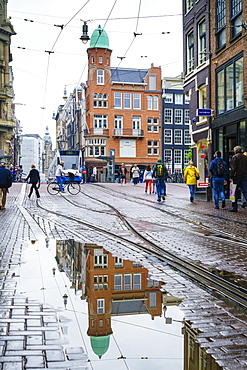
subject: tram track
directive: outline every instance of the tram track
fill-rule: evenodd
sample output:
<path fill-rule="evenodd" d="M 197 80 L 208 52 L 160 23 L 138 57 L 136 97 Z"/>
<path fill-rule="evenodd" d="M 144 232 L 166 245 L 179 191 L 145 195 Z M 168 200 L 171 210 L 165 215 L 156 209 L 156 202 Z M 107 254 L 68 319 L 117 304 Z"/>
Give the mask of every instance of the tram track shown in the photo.
<path fill-rule="evenodd" d="M 247 307 L 247 290 L 243 287 L 235 283 L 229 281 L 203 267 L 189 260 L 182 258 L 175 253 L 165 250 L 155 243 L 144 236 L 128 221 L 126 217 L 121 214 L 118 209 L 108 203 L 98 199 L 96 200 L 109 207 L 110 207 L 126 226 L 126 228 L 138 238 L 142 242 L 140 243 L 134 242 L 129 239 L 98 226 L 93 225 L 78 218 L 67 215 L 57 211 L 53 211 L 41 205 L 40 201 L 37 202 L 38 207 L 49 213 L 55 214 L 61 218 L 72 221 L 110 237 L 139 249 L 150 255 L 154 256 L 163 262 L 167 263 L 170 267 L 212 293 L 219 295 L 224 299 L 226 299 L 246 309 Z M 63 197 L 64 199 L 77 207 L 80 206 L 64 196 Z M 58 225 L 66 229 L 66 226 L 61 222 L 53 221 Z M 239 241 L 240 245 L 244 244 L 243 241 Z M 91 198 L 95 199 L 87 194 L 83 194 Z M 80 233 L 76 232 L 75 235 L 80 236 Z M 28 210 L 30 214 L 33 212 Z M 47 218 L 44 216 L 39 216 L 40 217 Z"/>

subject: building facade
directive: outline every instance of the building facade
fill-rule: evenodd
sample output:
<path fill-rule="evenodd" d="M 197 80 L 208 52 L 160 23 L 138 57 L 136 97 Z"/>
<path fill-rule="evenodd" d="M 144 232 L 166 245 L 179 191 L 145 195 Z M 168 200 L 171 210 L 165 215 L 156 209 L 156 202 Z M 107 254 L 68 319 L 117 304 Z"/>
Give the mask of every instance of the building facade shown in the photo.
<path fill-rule="evenodd" d="M 14 112 L 13 107 L 13 99 L 14 95 L 13 90 L 13 77 L 12 68 L 8 65 L 12 61 L 12 57 L 10 50 L 11 37 L 16 34 L 7 16 L 7 0 L 0 0 L 0 160 L 4 160 L 9 163 L 13 163 L 13 151 L 11 147 L 11 141 L 13 137 L 13 130 L 15 126 Z"/>
<path fill-rule="evenodd" d="M 210 12 L 208 0 L 183 0 L 183 46 L 184 64 L 183 68 L 184 74 L 184 91 L 190 99 L 190 117 L 192 133 L 193 149 L 193 159 L 201 174 L 200 179 L 205 180 L 208 176 L 208 163 L 211 159 L 210 155 L 211 151 L 211 136 L 210 127 L 211 117 L 200 115 L 198 110 L 211 109 L 210 89 L 210 47 L 209 42 L 210 38 L 209 29 L 209 22 Z"/>
<path fill-rule="evenodd" d="M 169 173 L 174 174 L 182 174 L 184 168 L 188 162 L 187 158 L 191 144 L 190 119 L 189 100 L 186 94 L 184 94 L 183 87 L 183 81 L 181 77 L 169 78 L 171 77 L 163 77 L 163 96 L 162 94 L 163 101 L 163 141 L 162 139 L 163 146 L 164 160 L 166 163 Z"/>
<path fill-rule="evenodd" d="M 42 159 L 43 149 L 44 143 L 42 138 L 37 134 L 24 134 L 26 135 L 22 135 L 21 158 L 21 162 L 23 173 L 24 176 L 28 174 L 31 166 L 31 164 L 35 164 L 36 167 L 39 172 L 42 173 Z"/>
<path fill-rule="evenodd" d="M 212 121 L 213 150 L 221 150 L 226 161 L 229 162 L 233 154 L 233 147 L 240 144 L 246 152 L 247 148 L 247 112 L 246 108 L 247 90 L 247 81 L 245 76 L 247 69 L 247 59 L 246 55 L 247 45 L 247 5 L 245 0 L 219 0 L 210 2 L 211 16 L 211 48 L 212 54 L 211 73 L 212 77 L 211 90 L 211 105 L 214 110 L 214 117 Z"/>
<path fill-rule="evenodd" d="M 152 66 L 148 69 L 117 68 L 111 67 L 111 55 L 112 51 L 109 47 L 109 41 L 106 33 L 100 26 L 93 32 L 88 50 L 88 76 L 86 92 L 86 118 L 85 143 L 85 156 L 86 162 L 98 157 L 107 158 L 114 156 L 116 169 L 124 162 L 129 170 L 136 163 L 143 170 L 147 165 L 156 163 L 158 157 L 162 156 L 161 133 L 161 97 L 162 93 L 161 78 L 161 68 Z"/>

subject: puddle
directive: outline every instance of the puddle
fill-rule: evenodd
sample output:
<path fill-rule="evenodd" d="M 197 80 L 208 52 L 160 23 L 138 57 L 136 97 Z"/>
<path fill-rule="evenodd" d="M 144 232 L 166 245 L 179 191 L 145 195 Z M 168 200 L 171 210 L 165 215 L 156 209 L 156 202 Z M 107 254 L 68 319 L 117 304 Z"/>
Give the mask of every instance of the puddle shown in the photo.
<path fill-rule="evenodd" d="M 94 244 L 82 244 L 73 240 L 46 240 L 29 243 L 24 249 L 21 265 L 18 272 L 19 278 L 17 285 L 17 293 L 53 306 L 57 312 L 61 322 L 62 330 L 65 340 L 64 345 L 71 347 L 82 347 L 87 354 L 89 361 L 88 368 L 96 370 L 114 369 L 147 370 L 153 369 L 158 370 L 165 369 L 180 370 L 184 369 L 184 353 L 189 354 L 188 349 L 192 340 L 191 329 L 183 319 L 183 314 L 179 307 L 180 300 L 164 293 L 164 281 L 151 280 L 152 273 L 142 265 L 132 261 L 123 259 Z"/>

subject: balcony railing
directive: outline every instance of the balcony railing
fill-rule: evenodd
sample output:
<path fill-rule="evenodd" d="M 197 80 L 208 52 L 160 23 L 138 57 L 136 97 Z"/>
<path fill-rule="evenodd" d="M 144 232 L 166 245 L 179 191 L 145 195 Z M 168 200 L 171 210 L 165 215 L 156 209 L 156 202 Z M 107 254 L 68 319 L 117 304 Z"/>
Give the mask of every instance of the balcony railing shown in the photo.
<path fill-rule="evenodd" d="M 114 131 L 113 136 L 118 137 L 143 137 L 144 135 L 144 131 L 141 129 L 114 129 Z"/>
<path fill-rule="evenodd" d="M 88 135 L 102 135 L 109 136 L 109 129 L 97 128 L 90 128 L 89 130 L 89 128 L 84 130 L 84 134 L 85 136 Z"/>

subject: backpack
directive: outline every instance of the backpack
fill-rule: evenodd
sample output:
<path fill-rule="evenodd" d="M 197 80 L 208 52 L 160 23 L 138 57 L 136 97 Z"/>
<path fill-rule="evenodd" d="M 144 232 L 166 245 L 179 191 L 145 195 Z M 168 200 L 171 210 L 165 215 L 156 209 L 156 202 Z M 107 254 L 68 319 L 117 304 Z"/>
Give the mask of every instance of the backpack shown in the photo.
<path fill-rule="evenodd" d="M 225 171 L 226 173 L 225 165 L 223 161 L 224 160 L 217 160 L 216 163 L 215 171 L 215 175 L 218 177 L 223 178 L 225 177 Z"/>
<path fill-rule="evenodd" d="M 164 174 L 164 168 L 163 164 L 159 164 L 156 166 L 157 170 L 156 168 L 157 177 L 162 177 Z"/>

